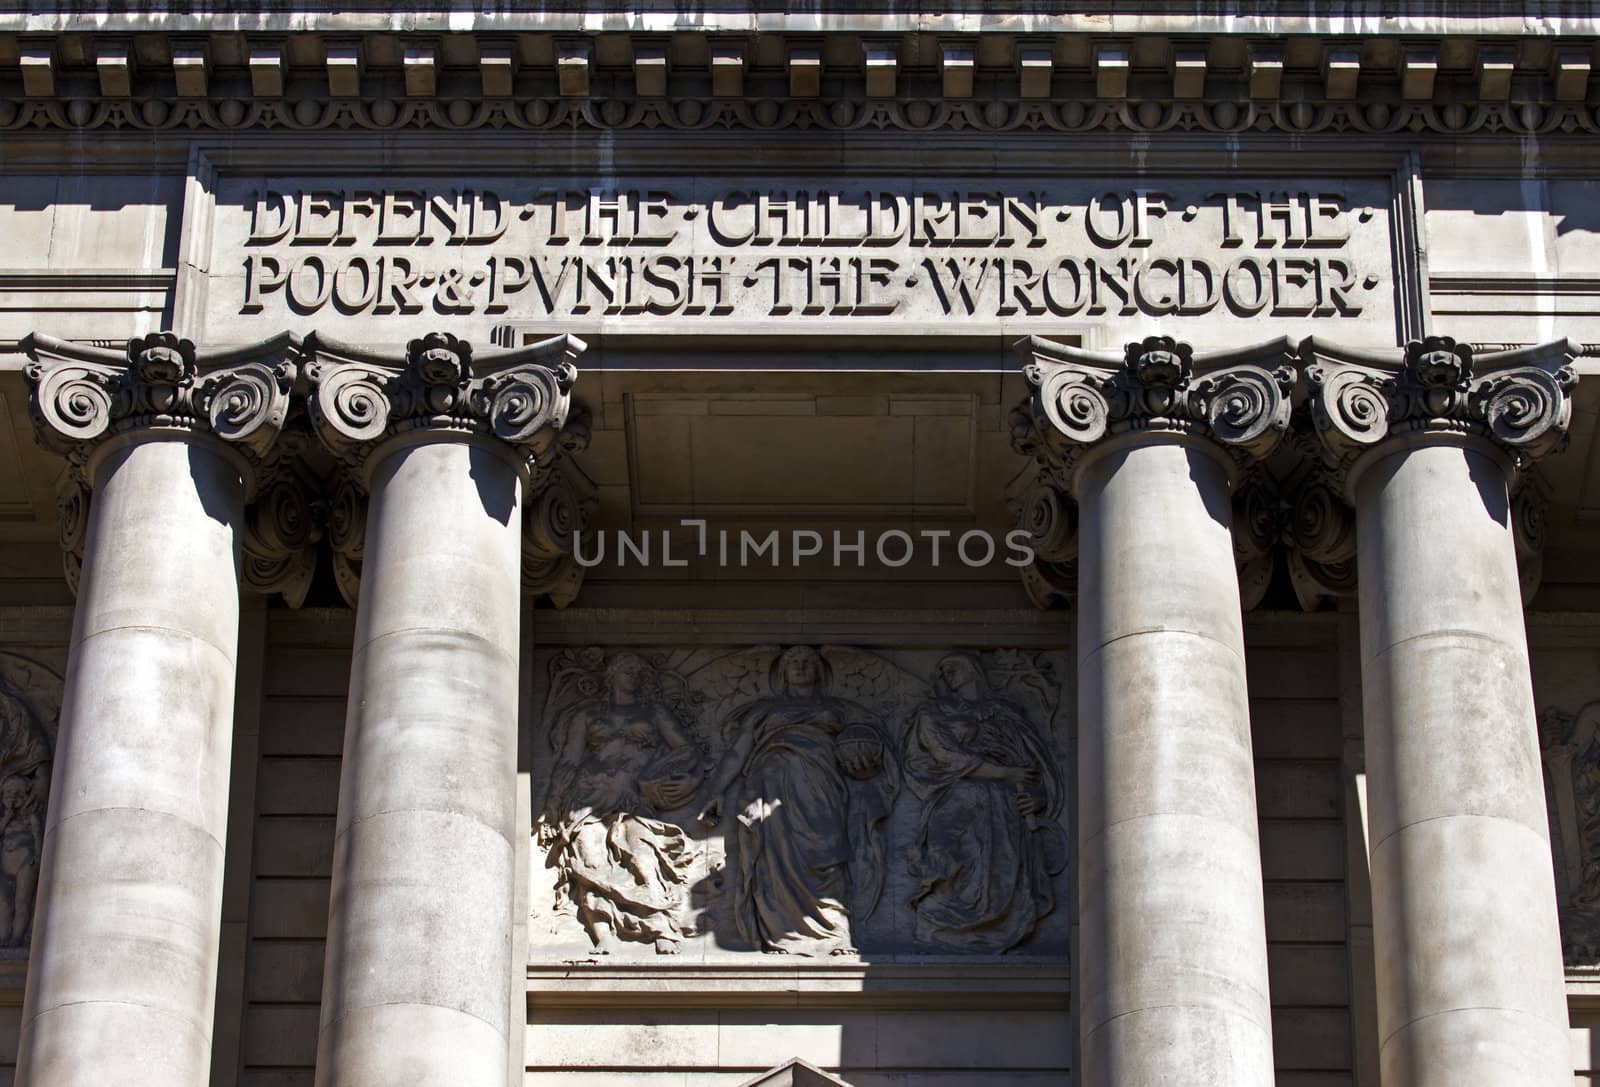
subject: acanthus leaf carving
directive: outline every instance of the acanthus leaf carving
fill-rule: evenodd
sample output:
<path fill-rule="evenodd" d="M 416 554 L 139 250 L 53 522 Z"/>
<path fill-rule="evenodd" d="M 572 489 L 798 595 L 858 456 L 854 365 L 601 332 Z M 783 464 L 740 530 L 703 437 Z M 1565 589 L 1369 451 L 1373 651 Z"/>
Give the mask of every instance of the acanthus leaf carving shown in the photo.
<path fill-rule="evenodd" d="M 433 332 L 409 341 L 403 357 L 392 358 L 313 334 L 307 338 L 310 419 L 317 436 L 341 463 L 328 514 L 335 578 L 343 597 L 354 606 L 359 590 L 365 519 L 365 470 L 371 454 L 386 439 L 422 430 L 454 430 L 502 441 L 518 455 L 525 470 L 523 553 L 523 586 L 530 594 L 547 596 L 559 607 L 575 599 L 584 571 L 570 556 L 575 534 L 583 529 L 596 504 L 596 489 L 572 459 L 589 443 L 588 415 L 570 396 L 577 374 L 575 359 L 586 347 L 576 336 L 560 335 L 516 349 L 475 352 L 471 343 L 446 332 Z"/>
<path fill-rule="evenodd" d="M 207 433 L 244 452 L 252 465 L 267 454 L 288 414 L 290 390 L 296 374 L 297 337 L 287 332 L 248 346 L 201 354 L 192 342 L 168 331 L 129 339 L 122 351 L 85 345 L 34 333 L 24 338 L 19 346 L 32 359 L 24 372 L 31 386 L 30 411 L 42 443 L 81 468 L 93 446 L 111 435 L 143 428 L 167 428 Z"/>
<path fill-rule="evenodd" d="M 1066 480 L 1071 483 L 1071 469 L 1084 450 L 1108 437 L 1144 431 L 1168 432 L 1210 438 L 1243 462 L 1267 455 L 1288 430 L 1296 379 L 1291 341 L 1284 339 L 1196 358 L 1191 346 L 1162 335 L 1127 344 L 1121 356 L 1085 351 L 1034 336 L 1015 345 L 1024 358 L 1024 374 L 1034 389 L 1028 405 L 1039 440 L 1037 453 L 1061 461 Z"/>
<path fill-rule="evenodd" d="M 1288 339 L 1197 358 L 1189 345 L 1160 335 L 1127 344 L 1121 356 L 1090 352 L 1036 337 L 1017 342 L 1032 391 L 1029 400 L 1011 413 L 1012 448 L 1033 462 L 1008 485 L 1008 505 L 1034 552 L 1034 562 L 1023 568 L 1022 581 L 1029 596 L 1041 609 L 1071 603 L 1076 577 L 1076 509 L 1072 501 L 1075 468 L 1089 447 L 1120 435 L 1148 432 L 1196 436 L 1214 441 L 1237 464 L 1247 467 L 1269 454 L 1288 431 L 1297 380 Z M 1236 552 L 1248 605 L 1264 594 L 1271 576 L 1276 528 L 1247 515 L 1242 536 L 1236 525 Z"/>
<path fill-rule="evenodd" d="M 1542 558 L 1547 536 L 1551 488 L 1535 464 L 1520 475 L 1511 496 L 1511 523 L 1518 566 L 1521 594 L 1524 605 L 1529 605 L 1538 590 L 1542 577 Z"/>
<path fill-rule="evenodd" d="M 1056 460 L 1045 452 L 1044 441 L 1029 410 L 1018 408 L 1011 413 L 1011 435 L 1013 448 L 1031 461 L 1006 487 L 1006 503 L 1018 529 L 1026 534 L 1034 559 L 1019 570 L 1024 589 L 1035 606 L 1043 610 L 1071 606 L 1076 593 L 1077 509 Z"/>
<path fill-rule="evenodd" d="M 348 469 L 339 469 L 336 476 L 327 513 L 329 543 L 332 553 L 333 572 L 339 592 L 348 605 L 353 608 L 358 604 L 364 548 L 367 512 L 367 495 Z"/>
<path fill-rule="evenodd" d="M 258 470 L 259 482 L 251 502 L 246 507 L 241 536 L 241 586 L 260 595 L 279 594 L 292 609 L 303 605 L 314 579 L 318 558 L 318 543 L 323 537 L 326 512 L 321 482 L 311 469 L 307 458 L 316 442 L 301 419 L 284 432 Z"/>
<path fill-rule="evenodd" d="M 360 467 L 381 439 L 420 429 L 453 429 L 495 437 L 522 451 L 533 466 L 552 448 L 570 409 L 570 391 L 577 375 L 575 359 L 586 347 L 576 336 L 560 335 L 520 348 L 475 354 L 471 344 L 447 332 L 433 332 L 410 341 L 402 358 L 392 358 L 311 333 L 305 344 L 312 360 L 305 369 L 313 387 L 309 406 L 314 429 L 329 449 L 353 467 Z"/>
<path fill-rule="evenodd" d="M 1301 344 L 1301 355 L 1312 391 L 1312 416 L 1331 469 L 1343 478 L 1364 453 L 1388 439 L 1428 433 L 1451 433 L 1477 437 L 1500 449 L 1517 469 L 1560 449 L 1566 441 L 1577 375 L 1570 364 L 1581 348 L 1567 340 L 1475 357 L 1470 345 L 1442 335 L 1409 342 L 1400 357 L 1348 350 L 1311 338 Z"/>
<path fill-rule="evenodd" d="M 547 597 L 556 608 L 566 607 L 576 599 L 585 571 L 572 554 L 577 537 L 585 529 L 598 506 L 598 490 L 576 462 L 575 456 L 587 448 L 591 433 L 589 412 L 580 405 L 574 404 L 557 438 L 554 451 L 537 462 L 530 481 L 522 540 L 523 558 L 522 581 L 525 594 Z"/>
<path fill-rule="evenodd" d="M 58 486 L 57 521 L 65 581 L 76 595 L 92 498 L 88 461 L 94 449 L 113 436 L 146 428 L 185 431 L 212 436 L 240 454 L 246 498 L 250 500 L 278 457 L 274 447 L 288 415 L 299 339 L 287 332 L 244 347 L 204 353 L 172 332 L 158 332 L 128 340 L 120 349 L 67 341 L 35 333 L 24 338 L 19 346 L 31 359 L 24 372 L 30 386 L 30 413 L 40 445 L 64 456 L 68 468 Z M 283 571 L 269 573 L 258 550 L 252 554 L 247 540 L 243 574 L 247 585 L 278 584 Z M 309 586 L 310 571 L 301 555 L 299 581 Z"/>

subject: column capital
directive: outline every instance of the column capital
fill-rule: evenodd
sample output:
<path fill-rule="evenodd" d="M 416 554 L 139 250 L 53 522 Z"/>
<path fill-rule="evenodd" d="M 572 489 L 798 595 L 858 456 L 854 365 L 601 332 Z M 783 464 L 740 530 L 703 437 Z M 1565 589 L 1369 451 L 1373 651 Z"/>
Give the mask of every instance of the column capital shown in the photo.
<path fill-rule="evenodd" d="M 1033 336 L 1014 345 L 1024 359 L 1024 374 L 1033 388 L 1027 408 L 1040 446 L 1027 452 L 1045 455 L 1063 467 L 1062 482 L 1075 489 L 1075 468 L 1090 449 L 1117 438 L 1157 433 L 1211 440 L 1236 463 L 1267 455 L 1288 429 L 1296 378 L 1292 343 L 1286 337 L 1241 349 L 1196 355 L 1190 345 L 1162 335 L 1127 344 L 1122 354 L 1090 352 Z"/>
<path fill-rule="evenodd" d="M 1448 337 L 1434 336 L 1409 342 L 1402 351 L 1378 353 L 1349 349 L 1310 337 L 1301 344 L 1300 354 L 1311 389 L 1311 411 L 1322 449 L 1347 495 L 1353 495 L 1354 482 L 1369 453 L 1389 443 L 1441 437 L 1480 439 L 1506 455 L 1513 472 L 1565 446 L 1572 407 L 1571 392 L 1578 378 L 1570 363 L 1579 350 L 1569 339 L 1474 357 L 1470 346 Z"/>
<path fill-rule="evenodd" d="M 524 455 L 529 472 L 552 450 L 571 407 L 570 391 L 577 377 L 575 360 L 587 346 L 577 337 L 562 334 L 522 348 L 475 353 L 470 342 L 444 332 L 434 332 L 410 341 L 402 357 L 386 355 L 361 346 L 347 345 L 312 332 L 307 341 L 310 416 L 321 441 L 349 467 L 363 471 L 373 451 L 389 439 L 419 432 L 458 432 L 496 438 Z"/>
<path fill-rule="evenodd" d="M 409 342 L 403 356 L 392 356 L 311 334 L 307 339 L 310 419 L 319 439 L 345 466 L 334 488 L 328 517 L 336 583 L 352 607 L 358 600 L 365 545 L 367 475 L 373 453 L 389 440 L 430 433 L 456 433 L 498 440 L 519 460 L 524 482 L 523 589 L 563 606 L 575 599 L 584 573 L 571 557 L 573 539 L 596 507 L 595 488 L 572 459 L 589 443 L 589 415 L 570 395 L 577 376 L 576 359 L 587 347 L 577 336 L 559 335 L 521 348 L 475 353 L 470 343 L 448 333 L 434 332 Z"/>
<path fill-rule="evenodd" d="M 249 470 L 265 459 L 288 414 L 298 339 L 288 332 L 246 346 L 207 351 L 169 331 L 129 339 L 122 350 L 92 347 L 33 332 L 19 345 L 32 361 L 24 369 L 30 388 L 30 412 L 42 444 L 66 457 L 81 472 L 95 448 L 109 439 L 145 429 L 195 432 L 215 437 L 238 451 Z M 254 488 L 254 470 L 244 471 L 247 496 Z"/>

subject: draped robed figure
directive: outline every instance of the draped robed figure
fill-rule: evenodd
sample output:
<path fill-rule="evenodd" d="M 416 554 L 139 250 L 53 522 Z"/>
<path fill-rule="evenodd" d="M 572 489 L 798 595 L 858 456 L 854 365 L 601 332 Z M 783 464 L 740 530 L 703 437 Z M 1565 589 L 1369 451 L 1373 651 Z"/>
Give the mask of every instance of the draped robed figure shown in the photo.
<path fill-rule="evenodd" d="M 866 707 L 827 694 L 827 664 L 814 648 L 796 645 L 779 656 L 773 667 L 772 696 L 737 710 L 729 726 L 733 739 L 715 775 L 711 801 L 700 817 L 712 825 L 720 820 L 725 801 L 735 815 L 727 834 L 726 890 L 733 927 L 743 942 L 770 952 L 810 955 L 852 954 L 851 916 L 867 917 L 881 896 L 884 874 L 883 826 L 898 787 L 897 770 L 880 725 Z"/>
<path fill-rule="evenodd" d="M 1054 906 L 1052 878 L 1067 862 L 1065 835 L 1058 821 L 1064 793 L 1054 757 L 1020 707 L 989 692 L 980 661 L 970 653 L 946 655 L 935 670 L 934 697 L 913 711 L 906 733 L 904 764 L 907 787 L 924 803 L 909 867 L 919 883 L 910 903 L 916 915 L 917 940 L 958 951 L 1002 953 L 1025 941 Z"/>

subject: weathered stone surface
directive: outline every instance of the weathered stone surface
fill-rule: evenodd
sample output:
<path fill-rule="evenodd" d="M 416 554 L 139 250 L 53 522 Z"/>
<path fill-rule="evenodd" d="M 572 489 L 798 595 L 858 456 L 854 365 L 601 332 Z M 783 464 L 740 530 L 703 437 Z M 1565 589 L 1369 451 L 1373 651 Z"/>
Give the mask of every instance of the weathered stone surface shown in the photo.
<path fill-rule="evenodd" d="M 18 1075 L 23 1083 L 87 1084 L 112 1078 L 129 1083 L 203 1084 L 209 1076 L 213 994 L 216 982 L 239 598 L 236 563 L 253 464 L 267 451 L 283 419 L 292 369 L 284 357 L 285 339 L 233 355 L 198 355 L 191 343 L 165 335 L 130 342 L 123 354 L 34 338 L 34 410 L 43 439 L 64 451 L 93 497 L 84 534 L 81 584 L 56 762 L 56 797 L 45 823 L 45 847 Z"/>
<path fill-rule="evenodd" d="M 1342 470 L 1357 512 L 1360 543 L 1361 653 L 1380 1059 L 1385 1079 L 1442 1084 L 1479 1079 L 1510 1084 L 1555 1084 L 1570 1075 L 1564 978 L 1508 484 L 1512 469 L 1563 444 L 1570 414 L 1570 350 L 1563 344 L 1474 360 L 1469 350 L 1446 338 L 1410 344 L 1401 359 L 1355 364 L 1313 343 L 1306 347 L 1320 433 Z"/>
<path fill-rule="evenodd" d="M 550 875 L 536 898 L 535 957 L 668 955 L 731 962 L 752 951 L 815 956 L 1065 955 L 1064 737 L 1067 681 L 1059 657 L 1022 651 L 885 653 L 840 646 L 757 647 L 719 651 L 590 649 L 541 654 L 543 706 L 531 743 L 551 755 L 550 769 L 535 773 L 538 837 Z"/>

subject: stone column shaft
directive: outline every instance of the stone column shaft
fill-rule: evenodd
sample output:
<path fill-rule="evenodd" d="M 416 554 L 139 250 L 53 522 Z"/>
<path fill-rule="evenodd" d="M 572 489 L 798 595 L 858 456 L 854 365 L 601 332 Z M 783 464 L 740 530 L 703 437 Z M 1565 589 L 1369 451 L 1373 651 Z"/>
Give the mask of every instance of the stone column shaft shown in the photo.
<path fill-rule="evenodd" d="M 1080 1010 L 1080 1075 L 1084 1084 L 1178 1083 L 1240 1085 L 1273 1083 L 1273 1067 L 1263 899 L 1241 614 L 1230 527 L 1229 470 L 1220 452 L 1164 437 L 1098 455 L 1079 470 L 1079 821 L 1080 953 L 1074 983 Z"/>
<path fill-rule="evenodd" d="M 259 447 L 271 440 L 286 408 L 287 369 L 256 366 L 227 388 L 196 379 L 193 346 L 165 336 L 130 344 L 129 360 L 119 365 L 99 352 L 37 337 L 27 341 L 33 355 L 53 364 L 32 368 L 35 412 L 46 440 L 71 452 L 92 494 L 48 812 L 16 1080 L 31 1087 L 203 1087 L 208 1082 L 219 937 L 239 610 L 237 572 L 249 462 L 221 439 L 243 440 L 241 419 L 260 430 L 250 439 Z M 159 424 L 139 419 L 137 408 L 163 407 Z"/>
<path fill-rule="evenodd" d="M 1074 986 L 1079 1021 L 1078 1082 L 1093 1087 L 1151 1084 L 1269 1087 L 1274 1076 L 1263 898 L 1239 587 L 1231 528 L 1234 457 L 1268 451 L 1287 426 L 1292 372 L 1284 368 L 1285 342 L 1195 361 L 1188 346 L 1156 337 L 1128 347 L 1121 360 L 1034 341 L 1024 345 L 1035 393 L 1024 447 L 1038 458 L 1045 487 L 1025 504 L 1024 519 L 1048 562 L 1076 561 L 1078 581 L 1078 851 L 1079 937 Z M 1052 487 L 1064 482 L 1079 499 L 1076 547 L 1064 540 L 1064 512 Z"/>
<path fill-rule="evenodd" d="M 1572 1067 L 1547 815 L 1504 468 L 1494 451 L 1447 444 L 1397 451 L 1365 468 L 1357 489 L 1364 715 L 1382 1078 L 1385 1084 L 1422 1086 L 1480 1082 L 1510 1087 L 1571 1083 Z"/>
<path fill-rule="evenodd" d="M 392 362 L 326 342 L 314 345 L 312 416 L 325 442 L 346 460 L 368 494 L 364 530 L 350 525 L 338 543 L 361 560 L 358 612 L 341 779 L 316 1074 L 318 1087 L 504 1087 L 513 1030 L 507 994 L 522 963 L 512 961 L 516 858 L 530 831 L 517 820 L 517 729 L 525 487 L 532 472 L 548 472 L 555 437 L 565 420 L 579 342 L 565 337 L 474 363 L 469 344 L 437 333 L 411 343 L 404 360 Z"/>
<path fill-rule="evenodd" d="M 1346 486 L 1357 512 L 1361 652 L 1380 1068 L 1385 1087 L 1443 1087 L 1469 1083 L 1513 1087 L 1549 1087 L 1572 1082 L 1565 988 L 1543 782 L 1508 489 L 1508 474 L 1517 462 L 1555 449 L 1570 409 L 1564 347 L 1479 360 L 1487 375 L 1474 381 L 1471 353 L 1451 340 L 1412 343 L 1402 367 L 1370 368 L 1314 343 L 1307 348 L 1323 439 L 1347 463 Z"/>
<path fill-rule="evenodd" d="M 515 810 L 522 485 L 510 453 L 485 440 L 445 434 L 383 454 L 373 474 L 340 789 L 317 1082 L 340 1087 L 393 1087 L 404 1084 L 502 1085 L 506 1066 L 515 854 L 519 841 Z"/>

